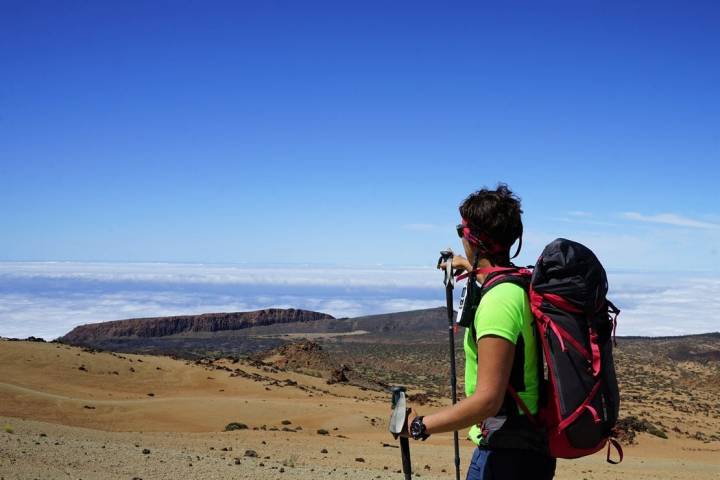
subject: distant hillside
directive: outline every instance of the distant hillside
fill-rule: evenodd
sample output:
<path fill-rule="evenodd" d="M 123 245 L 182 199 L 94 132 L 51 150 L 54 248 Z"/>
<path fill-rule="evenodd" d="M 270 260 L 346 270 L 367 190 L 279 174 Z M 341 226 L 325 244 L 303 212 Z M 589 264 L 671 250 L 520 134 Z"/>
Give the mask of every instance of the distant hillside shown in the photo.
<path fill-rule="evenodd" d="M 379 335 L 389 338 L 411 336 L 433 332 L 440 332 L 447 335 L 447 316 L 445 307 L 434 308 L 357 317 L 352 318 L 326 319 L 290 324 L 276 324 L 252 327 L 241 332 L 246 335 L 297 334 L 301 333 L 314 334 L 328 333 L 333 334 L 360 331 L 368 332 L 374 339 Z"/>
<path fill-rule="evenodd" d="M 657 358 L 666 358 L 676 361 L 695 361 L 699 362 L 720 361 L 720 332 L 711 332 L 713 333 L 687 335 L 672 337 L 618 337 L 628 351 L 643 351 L 651 354 Z"/>
<path fill-rule="evenodd" d="M 221 313 L 168 317 L 131 319 L 79 326 L 58 340 L 63 343 L 119 352 L 127 352 L 174 355 L 189 358 L 208 356 L 242 356 L 260 351 L 278 347 L 297 335 L 340 335 L 353 332 L 364 333 L 353 337 L 353 341 L 390 343 L 426 341 L 436 334 L 447 335 L 447 319 L 445 307 L 431 309 L 349 318 L 338 319 L 323 313 L 292 309 L 269 309 L 253 312 Z"/>
<path fill-rule="evenodd" d="M 438 307 L 436 308 L 359 317 L 351 320 L 353 323 L 354 329 L 380 333 L 404 335 L 413 332 L 435 332 L 439 331 L 447 334 L 448 320 L 446 307 Z"/>
<path fill-rule="evenodd" d="M 289 323 L 296 323 L 317 320 L 331 320 L 335 318 L 324 313 L 295 309 L 266 309 L 250 312 L 218 313 L 206 313 L 208 314 L 119 320 L 78 326 L 58 340 L 64 343 L 75 344 L 90 344 L 94 342 L 118 337 L 153 338 L 196 332 L 211 332 L 239 330 L 258 326 Z"/>
<path fill-rule="evenodd" d="M 244 356 L 276 348 L 303 337 L 325 344 L 330 352 L 341 354 L 352 352 L 357 355 L 368 349 L 381 349 L 386 356 L 398 348 L 413 348 L 422 343 L 426 349 L 438 347 L 440 354 L 447 349 L 447 316 L 445 307 L 339 319 L 323 313 L 296 309 L 268 309 L 250 312 L 220 313 L 167 317 L 130 319 L 79 326 L 59 339 L 60 342 L 111 351 L 173 355 L 187 358 L 233 356 Z M 657 358 L 664 358 L 674 361 L 720 361 L 720 333 L 671 337 L 617 337 L 623 349 L 629 352 L 650 353 Z M 462 328 L 455 343 L 459 355 L 462 350 Z"/>

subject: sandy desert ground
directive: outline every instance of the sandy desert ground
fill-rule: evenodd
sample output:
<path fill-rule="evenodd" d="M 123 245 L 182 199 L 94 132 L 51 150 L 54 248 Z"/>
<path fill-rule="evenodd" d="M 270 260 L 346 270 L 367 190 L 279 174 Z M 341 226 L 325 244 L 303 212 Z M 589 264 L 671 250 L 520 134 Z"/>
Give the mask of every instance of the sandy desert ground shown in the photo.
<path fill-rule="evenodd" d="M 195 363 L 163 357 L 95 352 L 58 344 L 0 341 L 0 479 L 221 479 L 316 478 L 401 479 L 398 445 L 386 431 L 390 400 L 386 394 L 347 385 L 329 385 L 321 378 L 266 368 L 246 362 Z M 640 433 L 639 444 L 626 447 L 626 459 L 616 467 L 605 462 L 604 452 L 578 460 L 560 460 L 557 479 L 720 479 L 720 442 L 704 442 L 670 434 L 667 440 Z M 423 443 L 411 443 L 413 463 L 421 478 L 453 478 L 451 435 L 438 435 Z M 472 444 L 464 441 L 461 451 L 463 472 L 472 453 Z M 224 432 L 230 422 L 241 422 L 249 428 Z M 435 407 L 419 407 L 425 413 Z"/>

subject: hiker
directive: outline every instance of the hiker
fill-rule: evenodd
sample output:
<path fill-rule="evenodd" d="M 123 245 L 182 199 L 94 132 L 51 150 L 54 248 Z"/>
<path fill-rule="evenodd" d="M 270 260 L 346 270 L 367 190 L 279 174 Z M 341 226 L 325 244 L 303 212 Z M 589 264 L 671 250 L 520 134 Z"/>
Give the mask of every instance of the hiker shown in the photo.
<path fill-rule="evenodd" d="M 469 439 L 477 445 L 467 473 L 467 480 L 498 479 L 546 480 L 554 477 L 556 460 L 549 455 L 546 437 L 534 427 L 509 393 L 507 387 L 511 385 L 533 415 L 538 412 L 542 365 L 533 327 L 533 315 L 524 287 L 511 282 L 505 282 L 489 290 L 481 299 L 470 328 L 466 328 L 464 343 L 465 358 L 465 399 L 456 404 L 426 416 L 419 416 L 411 409 L 407 420 L 408 436 L 423 440 L 432 434 L 459 430 L 470 426 Z M 456 227 L 467 257 L 456 255 L 451 259 L 454 271 L 476 271 L 483 268 L 511 266 L 510 247 L 519 240 L 516 257 L 522 244 L 521 202 L 504 183 L 494 190 L 483 189 L 469 195 L 459 207 L 462 223 Z M 477 280 L 481 285 L 486 276 L 478 272 Z"/>

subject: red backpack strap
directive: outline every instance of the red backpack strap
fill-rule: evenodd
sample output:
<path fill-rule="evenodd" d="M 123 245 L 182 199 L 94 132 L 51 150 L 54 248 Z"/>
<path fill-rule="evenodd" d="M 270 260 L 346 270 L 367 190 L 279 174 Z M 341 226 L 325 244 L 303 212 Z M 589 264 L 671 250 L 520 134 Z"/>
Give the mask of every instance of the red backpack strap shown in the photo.
<path fill-rule="evenodd" d="M 485 273 L 489 272 L 482 285 L 480 291 L 480 299 L 491 289 L 503 283 L 513 283 L 521 287 L 527 292 L 529 288 L 529 280 L 532 274 L 530 268 L 512 267 L 487 267 L 489 268 L 477 269 L 474 273 Z M 475 338 L 475 326 L 473 321 L 470 326 L 472 338 Z M 458 280 L 467 276 L 467 272 L 457 277 Z"/>

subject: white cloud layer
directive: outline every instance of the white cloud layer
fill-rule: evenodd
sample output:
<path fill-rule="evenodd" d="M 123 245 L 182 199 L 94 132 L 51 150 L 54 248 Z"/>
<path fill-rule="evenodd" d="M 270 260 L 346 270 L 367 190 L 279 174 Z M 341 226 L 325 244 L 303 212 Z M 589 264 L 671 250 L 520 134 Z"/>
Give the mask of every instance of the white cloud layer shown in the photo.
<path fill-rule="evenodd" d="M 54 338 L 81 324 L 126 318 L 231 311 L 243 311 L 271 307 L 301 308 L 325 312 L 340 318 L 444 306 L 442 275 L 431 267 L 349 267 L 283 266 L 261 267 L 245 265 L 64 263 L 0 263 L 0 336 L 13 337 L 37 336 Z M 720 331 L 720 275 L 609 272 L 610 298 L 621 310 L 618 335 L 675 335 Z"/>
<path fill-rule="evenodd" d="M 618 335 L 669 336 L 720 331 L 720 276 L 711 275 L 645 274 L 618 274 L 608 276 L 611 283 L 610 299 L 623 311 L 620 317 L 618 329 Z"/>
<path fill-rule="evenodd" d="M 28 262 L 0 262 L 0 281 L 65 280 L 100 282 L 136 282 L 160 284 L 279 285 L 316 287 L 344 285 L 350 287 L 406 287 L 429 288 L 436 287 L 441 280 L 441 274 L 431 267 L 390 267 L 380 266 L 365 267 L 349 266 L 275 265 L 261 266 L 226 264 L 130 263 Z"/>
<path fill-rule="evenodd" d="M 652 215 L 645 215 L 635 212 L 626 212 L 621 215 L 626 219 L 643 222 L 670 225 L 684 227 L 707 229 L 720 229 L 720 224 L 711 223 L 697 220 L 671 213 L 667 213 Z"/>

